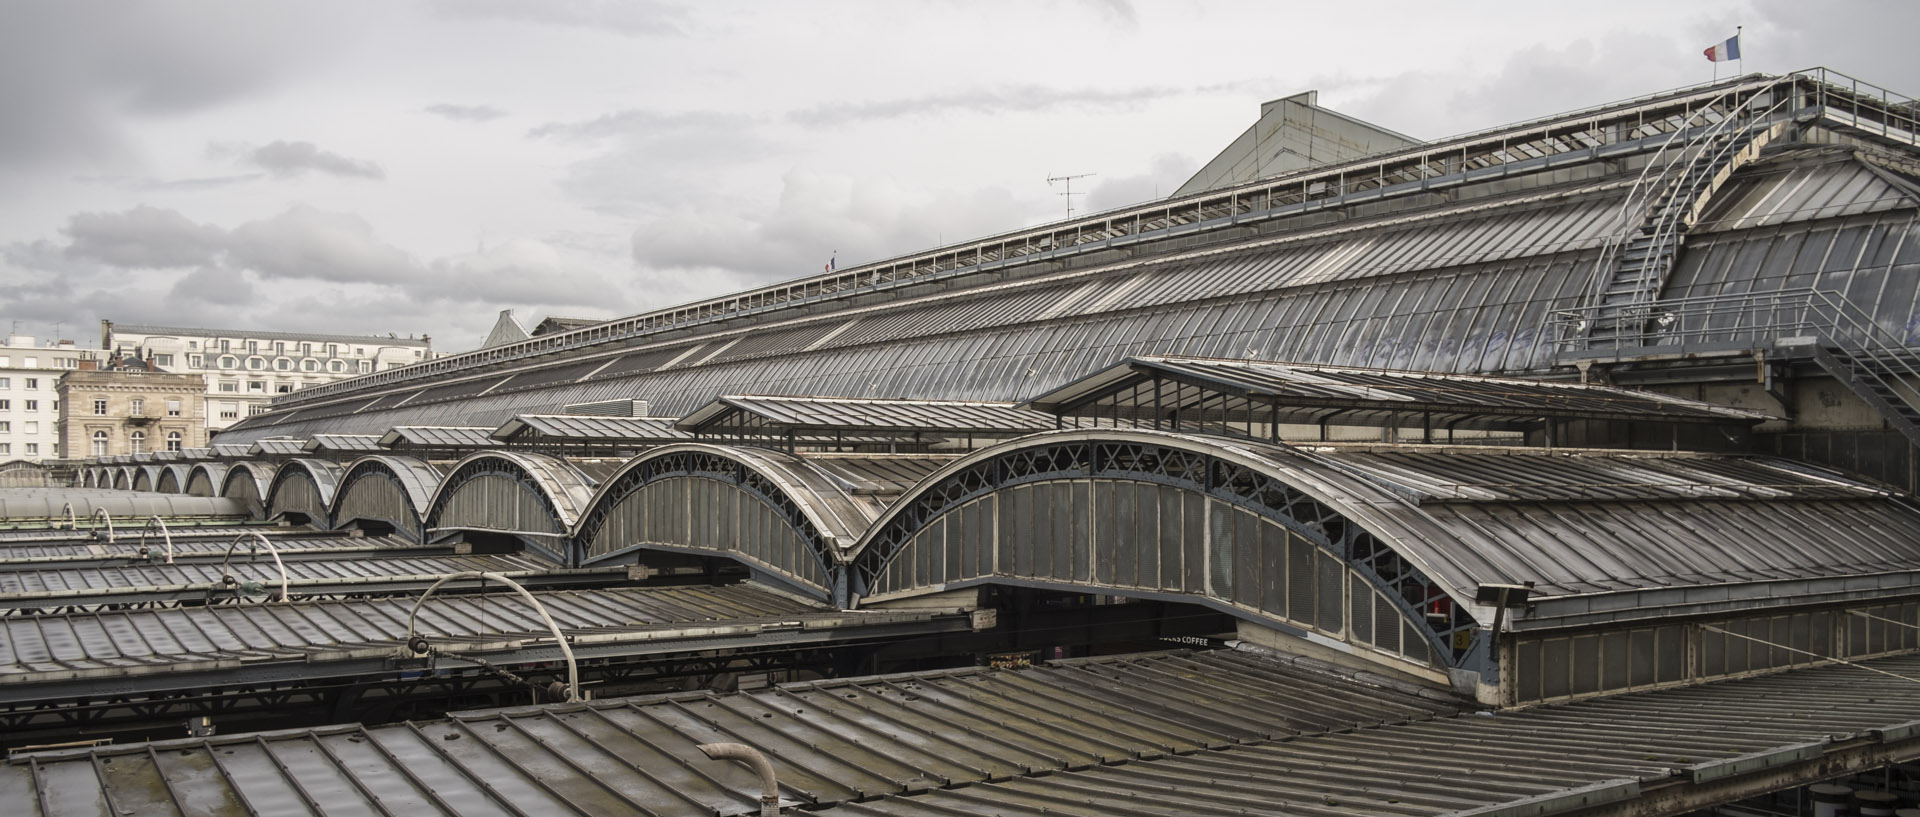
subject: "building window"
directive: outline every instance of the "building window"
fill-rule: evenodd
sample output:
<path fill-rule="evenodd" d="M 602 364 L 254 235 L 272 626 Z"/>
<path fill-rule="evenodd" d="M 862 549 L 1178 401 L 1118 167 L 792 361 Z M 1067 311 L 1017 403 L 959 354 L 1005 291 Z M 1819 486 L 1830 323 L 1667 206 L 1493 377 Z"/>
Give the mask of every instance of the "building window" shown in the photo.
<path fill-rule="evenodd" d="M 131 452 L 136 454 L 145 452 L 145 432 L 135 431 L 129 435 L 130 446 Z"/>
<path fill-rule="evenodd" d="M 96 416 L 105 416 L 108 412 L 108 402 L 106 398 L 102 397 L 96 397 L 93 401 L 93 414 Z"/>
<path fill-rule="evenodd" d="M 261 370 L 265 368 L 265 362 L 262 358 L 254 357 L 247 360 L 247 368 L 251 370 Z"/>
<path fill-rule="evenodd" d="M 307 372 L 314 372 L 318 371 L 318 362 L 310 358 L 302 361 L 302 369 Z"/>
<path fill-rule="evenodd" d="M 265 381 L 248 381 L 246 390 L 250 393 L 265 393 Z"/>
<path fill-rule="evenodd" d="M 264 404 L 251 404 L 249 407 L 249 416 L 253 416 L 261 414 L 267 411 L 268 407 Z"/>
<path fill-rule="evenodd" d="M 166 400 L 166 406 L 167 416 L 173 417 L 177 417 L 181 415 L 182 405 L 182 401 L 176 398 L 170 398 Z"/>
<path fill-rule="evenodd" d="M 10 443 L 0 443 L 0 455 L 11 455 L 11 447 Z"/>
<path fill-rule="evenodd" d="M 180 432 L 176 431 L 172 431 L 167 433 L 166 444 L 166 450 L 172 452 L 177 452 L 182 450 L 182 436 Z"/>
<path fill-rule="evenodd" d="M 38 361 L 37 357 L 25 357 L 23 363 L 24 368 L 37 368 Z"/>
<path fill-rule="evenodd" d="M 11 429 L 11 425 L 10 421 L 0 421 L 0 433 L 10 433 Z"/>
<path fill-rule="evenodd" d="M 56 399 L 51 402 L 51 406 L 50 410 L 55 413 L 58 413 L 60 410 L 60 401 Z"/>
<path fill-rule="evenodd" d="M 219 406 L 219 417 L 222 419 L 238 419 L 238 405 L 234 403 L 221 403 Z"/>
<path fill-rule="evenodd" d="M 274 352 L 277 355 L 283 355 L 285 352 L 285 346 L 284 342 L 275 342 L 273 346 Z"/>
<path fill-rule="evenodd" d="M 39 388 L 39 382 L 38 378 L 26 378 L 24 381 L 24 387 L 30 390 Z"/>
<path fill-rule="evenodd" d="M 293 362 L 285 358 L 277 358 L 274 362 L 274 368 L 279 371 L 291 371 Z"/>
<path fill-rule="evenodd" d="M 197 340 L 187 340 L 187 346 L 190 350 L 199 348 Z"/>
<path fill-rule="evenodd" d="M 11 406 L 10 407 L 11 400 L 0 399 L 0 411 L 10 410 Z"/>
<path fill-rule="evenodd" d="M 203 368 L 203 357 L 198 354 L 189 354 L 187 358 L 189 368 Z"/>
<path fill-rule="evenodd" d="M 304 342 L 300 344 L 300 353 L 304 356 L 311 355 L 312 347 L 311 343 Z"/>
<path fill-rule="evenodd" d="M 173 354 L 156 354 L 152 356 L 154 364 L 160 366 L 170 366 L 174 365 Z"/>
<path fill-rule="evenodd" d="M 134 398 L 130 400 L 130 416 L 144 416 L 144 400 L 141 398 Z"/>
<path fill-rule="evenodd" d="M 37 421 L 25 421 L 23 424 L 23 432 L 27 434 L 37 434 L 39 430 Z"/>
<path fill-rule="evenodd" d="M 218 391 L 223 392 L 232 393 L 238 391 L 237 383 L 233 381 L 220 381 L 218 385 Z"/>
<path fill-rule="evenodd" d="M 327 344 L 326 351 L 328 357 L 338 357 L 338 344 Z"/>
<path fill-rule="evenodd" d="M 358 362 L 359 372 L 364 374 L 372 371 L 372 361 L 362 360 Z"/>
<path fill-rule="evenodd" d="M 93 432 L 92 439 L 92 456 L 97 458 L 108 456 L 108 433 L 103 430 Z"/>
<path fill-rule="evenodd" d="M 275 385 L 275 391 L 282 394 L 291 393 L 294 388 L 292 383 L 281 383 Z"/>
<path fill-rule="evenodd" d="M 25 444 L 25 454 L 27 455 L 34 456 L 39 454 L 39 447 L 38 443 L 29 442 Z"/>
<path fill-rule="evenodd" d="M 329 372 L 339 373 L 344 371 L 344 365 L 342 361 L 338 360 L 331 360 L 329 363 Z"/>
<path fill-rule="evenodd" d="M 259 345 L 257 341 L 247 341 L 246 346 L 247 346 L 247 350 L 250 354 L 257 353 L 259 349 Z"/>
<path fill-rule="evenodd" d="M 219 347 L 220 351 L 225 352 L 230 351 L 230 341 L 227 339 L 221 339 L 219 342 Z"/>
<path fill-rule="evenodd" d="M 219 367 L 223 369 L 234 369 L 238 364 L 237 359 L 231 356 L 222 356 L 219 360 Z"/>
<path fill-rule="evenodd" d="M 0 389 L 11 389 L 11 383 L 10 378 L 4 377 L 0 377 Z"/>
<path fill-rule="evenodd" d="M 26 400 L 24 407 L 26 411 L 38 411 L 38 400 Z"/>

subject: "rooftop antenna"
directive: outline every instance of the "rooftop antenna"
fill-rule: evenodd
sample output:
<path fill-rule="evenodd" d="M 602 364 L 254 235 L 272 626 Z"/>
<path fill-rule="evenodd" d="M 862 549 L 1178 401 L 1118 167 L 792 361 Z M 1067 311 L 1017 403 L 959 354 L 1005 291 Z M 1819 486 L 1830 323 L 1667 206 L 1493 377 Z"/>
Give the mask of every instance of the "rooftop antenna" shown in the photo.
<path fill-rule="evenodd" d="M 1074 213 L 1071 186 L 1072 180 L 1098 175 L 1094 173 L 1072 175 L 1050 176 L 1048 180 L 1050 186 L 1055 182 L 1064 182 L 1065 192 L 1059 194 L 1067 199 L 1066 216 L 1069 220 Z"/>

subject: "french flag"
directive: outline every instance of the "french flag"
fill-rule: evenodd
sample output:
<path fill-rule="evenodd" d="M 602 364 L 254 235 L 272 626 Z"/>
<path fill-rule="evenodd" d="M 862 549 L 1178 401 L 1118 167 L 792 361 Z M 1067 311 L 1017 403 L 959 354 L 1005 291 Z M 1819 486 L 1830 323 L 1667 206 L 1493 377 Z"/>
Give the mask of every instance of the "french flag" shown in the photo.
<path fill-rule="evenodd" d="M 1739 43 L 1739 34 L 1704 50 L 1705 55 L 1711 62 L 1736 61 L 1741 59 Z"/>

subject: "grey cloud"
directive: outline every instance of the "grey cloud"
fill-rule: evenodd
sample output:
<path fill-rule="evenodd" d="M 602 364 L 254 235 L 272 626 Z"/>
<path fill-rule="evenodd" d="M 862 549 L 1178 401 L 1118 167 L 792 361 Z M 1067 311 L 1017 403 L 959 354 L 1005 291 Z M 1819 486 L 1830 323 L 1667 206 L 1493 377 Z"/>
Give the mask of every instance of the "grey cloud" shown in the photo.
<path fill-rule="evenodd" d="M 904 191 L 886 179 L 856 179 L 804 173 L 789 173 L 775 207 L 760 213 L 741 213 L 716 200 L 689 201 L 681 207 L 644 223 L 633 235 L 633 260 L 653 273 L 648 286 L 676 284 L 690 297 L 716 294 L 721 286 L 738 287 L 815 274 L 836 250 L 842 267 L 1008 229 L 1034 213 L 1034 203 L 1016 200 L 1006 189 Z M 687 272 L 698 276 L 681 281 Z"/>
<path fill-rule="evenodd" d="M 320 149 L 310 141 L 277 141 L 247 150 L 243 156 L 244 160 L 261 167 L 278 178 L 296 177 L 311 171 L 349 178 L 384 179 L 386 174 L 377 163 L 356 159 Z"/>
<path fill-rule="evenodd" d="M 265 173 L 245 173 L 223 176 L 176 179 L 163 179 L 147 177 L 107 176 L 74 176 L 74 181 L 87 184 L 96 184 L 143 192 L 213 190 L 258 180 L 265 177 Z"/>
<path fill-rule="evenodd" d="M 606 114 L 590 120 L 546 123 L 529 130 L 528 136 L 534 138 L 553 138 L 584 141 L 621 137 L 656 139 L 678 134 L 704 135 L 710 133 L 735 131 L 755 125 L 756 119 L 743 115 L 711 111 L 671 112 L 630 109 Z"/>
<path fill-rule="evenodd" d="M 128 154 L 124 135 L 127 117 L 192 111 L 269 87 L 291 74 L 340 53 L 342 43 L 362 30 L 361 15 L 328 4 L 224 3 L 211 0 L 63 0 L 59 2 L 7 4 L 6 25 L 0 25 L 0 141 L 0 168 L 35 169 L 66 161 L 114 159 Z"/>
<path fill-rule="evenodd" d="M 1084 0 L 1088 5 L 1093 7 L 1105 17 L 1125 28 L 1130 30 L 1138 28 L 1138 14 L 1130 0 Z"/>
<path fill-rule="evenodd" d="M 1110 90 L 1093 88 L 1073 90 L 1052 88 L 1040 85 L 1026 85 L 881 101 L 835 103 L 789 112 L 786 118 L 800 125 L 823 126 L 870 120 L 953 113 L 984 115 L 1054 111 L 1064 108 L 1085 109 L 1131 108 L 1157 99 L 1210 91 L 1233 86 L 1211 86 L 1204 88 L 1132 87 Z"/>
<path fill-rule="evenodd" d="M 345 282 L 402 283 L 418 269 L 407 253 L 377 240 L 369 223 L 353 214 L 325 212 L 301 204 L 271 219 L 248 222 L 233 229 L 229 238 L 228 266 L 252 269 L 265 278 L 303 279 Z"/>
<path fill-rule="evenodd" d="M 65 251 L 68 257 L 93 260 L 123 268 L 170 268 L 211 264 L 224 249 L 225 233 L 217 227 L 195 223 L 176 211 L 142 205 L 126 211 L 115 213 L 79 213 L 72 216 L 63 231 L 70 241 Z"/>
<path fill-rule="evenodd" d="M 1091 213 L 1142 203 L 1168 196 L 1198 170 L 1199 163 L 1191 157 L 1178 154 L 1161 154 L 1152 160 L 1146 173 L 1130 176 L 1097 178 L 1085 197 L 1076 206 L 1076 212 Z"/>
<path fill-rule="evenodd" d="M 685 34 L 688 21 L 686 12 L 678 6 L 646 0 L 437 0 L 432 7 L 442 16 L 453 19 L 498 20 L 586 28 L 633 36 L 668 36 Z"/>
<path fill-rule="evenodd" d="M 484 122 L 504 117 L 508 112 L 495 107 L 486 105 L 464 105 L 444 103 L 439 103 L 424 107 L 423 111 L 455 121 Z"/>
<path fill-rule="evenodd" d="M 169 302 L 178 305 L 189 305 L 203 303 L 239 307 L 244 307 L 254 302 L 255 294 L 252 283 L 243 271 L 207 265 L 183 276 L 173 283 L 168 293 Z"/>

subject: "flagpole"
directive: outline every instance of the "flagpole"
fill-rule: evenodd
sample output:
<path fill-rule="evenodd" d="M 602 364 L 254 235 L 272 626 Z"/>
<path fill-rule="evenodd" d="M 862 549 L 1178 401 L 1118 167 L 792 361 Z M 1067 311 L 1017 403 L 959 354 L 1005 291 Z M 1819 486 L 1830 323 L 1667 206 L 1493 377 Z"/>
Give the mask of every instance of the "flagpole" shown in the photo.
<path fill-rule="evenodd" d="M 1737 69 L 1741 75 L 1744 75 L 1744 62 L 1743 58 L 1744 52 L 1743 45 L 1741 42 L 1741 35 L 1743 31 L 1743 26 L 1737 26 L 1735 39 L 1737 58 L 1736 57 Z"/>

